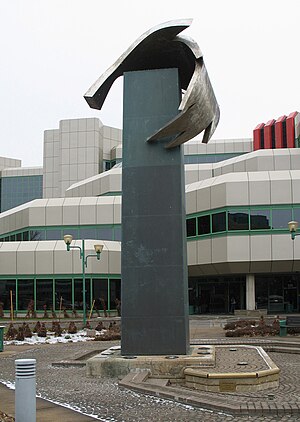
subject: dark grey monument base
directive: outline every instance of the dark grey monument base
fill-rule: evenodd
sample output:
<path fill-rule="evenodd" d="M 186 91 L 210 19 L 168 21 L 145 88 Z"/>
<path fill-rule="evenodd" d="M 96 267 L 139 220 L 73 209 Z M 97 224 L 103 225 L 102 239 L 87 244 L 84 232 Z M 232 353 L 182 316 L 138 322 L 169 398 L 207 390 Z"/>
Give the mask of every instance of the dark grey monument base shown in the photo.
<path fill-rule="evenodd" d="M 186 354 L 189 348 L 186 246 L 184 172 L 182 152 L 180 146 L 167 151 L 164 146 L 170 139 L 157 143 L 146 143 L 147 138 L 177 114 L 181 96 L 177 68 L 124 73 L 123 169 L 122 174 L 122 329 L 121 351 L 122 355 L 151 355 Z"/>

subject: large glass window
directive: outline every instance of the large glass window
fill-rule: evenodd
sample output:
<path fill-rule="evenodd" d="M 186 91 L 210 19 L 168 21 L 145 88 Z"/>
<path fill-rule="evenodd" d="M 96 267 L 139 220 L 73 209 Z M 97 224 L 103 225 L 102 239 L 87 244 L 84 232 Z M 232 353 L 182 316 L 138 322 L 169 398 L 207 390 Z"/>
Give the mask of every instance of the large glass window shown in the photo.
<path fill-rule="evenodd" d="M 230 210 L 232 211 L 228 211 L 228 230 L 249 230 L 249 217 L 248 212 L 235 210 L 234 211 Z"/>
<path fill-rule="evenodd" d="M 4 310 L 10 310 L 11 308 L 11 297 L 14 311 L 16 308 L 16 280 L 0 280 L 0 301 L 2 304 Z"/>
<path fill-rule="evenodd" d="M 113 240 L 117 241 L 121 241 L 121 226 L 117 227 L 114 227 L 114 238 Z"/>
<path fill-rule="evenodd" d="M 82 279 L 75 279 L 74 284 L 74 308 L 77 309 L 82 310 L 83 308 L 83 284 Z M 90 279 L 85 278 L 85 291 L 86 309 L 90 309 Z"/>
<path fill-rule="evenodd" d="M 187 219 L 186 222 L 187 237 L 197 236 L 196 235 L 196 218 L 189 218 L 191 219 Z"/>
<path fill-rule="evenodd" d="M 46 232 L 46 240 L 61 240 L 63 237 L 60 229 L 56 229 L 50 230 L 52 229 L 47 229 Z"/>
<path fill-rule="evenodd" d="M 300 208 L 294 208 L 293 213 L 293 220 L 299 222 L 300 224 Z"/>
<path fill-rule="evenodd" d="M 272 212 L 272 228 L 275 229 L 283 229 L 287 230 L 287 226 L 288 222 L 292 220 L 292 210 L 290 209 L 273 209 Z"/>
<path fill-rule="evenodd" d="M 100 227 L 96 229 L 96 235 L 95 239 L 104 240 L 113 240 L 113 228 L 107 227 Z"/>
<path fill-rule="evenodd" d="M 218 212 L 220 213 L 213 214 L 212 217 L 212 232 L 219 232 L 226 231 L 226 212 Z"/>
<path fill-rule="evenodd" d="M 121 300 L 121 280 L 119 279 L 110 279 L 110 305 L 109 309 L 116 309 L 116 299 Z"/>
<path fill-rule="evenodd" d="M 18 279 L 18 310 L 27 310 L 29 305 L 32 300 L 34 300 L 34 280 L 32 279 Z"/>
<path fill-rule="evenodd" d="M 61 305 L 62 310 L 63 309 L 72 309 L 72 283 L 71 279 L 58 279 L 56 280 L 55 281 L 55 310 L 59 310 Z"/>
<path fill-rule="evenodd" d="M 250 221 L 250 229 L 253 230 L 270 229 L 270 210 L 266 209 L 267 210 L 251 210 Z"/>
<path fill-rule="evenodd" d="M 102 311 L 103 311 L 103 300 L 104 300 L 106 308 L 107 308 L 108 300 L 108 279 L 93 279 L 93 285 L 92 283 L 93 293 L 93 300 L 95 300 L 95 305 L 94 303 L 95 310 Z"/>
<path fill-rule="evenodd" d="M 79 230 L 75 228 L 63 228 L 62 233 L 61 239 L 62 237 L 63 239 L 63 236 L 67 234 L 72 235 L 74 240 L 81 239 L 80 235 L 79 234 Z"/>
<path fill-rule="evenodd" d="M 36 282 L 36 309 L 39 310 L 44 310 L 46 309 L 47 311 L 52 310 L 53 306 L 53 280 L 51 279 L 37 279 Z"/>
<path fill-rule="evenodd" d="M 198 235 L 208 234 L 211 232 L 210 221 L 210 215 L 206 215 L 204 216 L 198 217 Z"/>
<path fill-rule="evenodd" d="M 43 230 L 31 230 L 30 233 L 30 241 L 36 241 L 45 240 L 45 231 Z"/>
<path fill-rule="evenodd" d="M 80 238 L 83 239 L 97 239 L 96 229 L 94 228 L 80 228 Z"/>

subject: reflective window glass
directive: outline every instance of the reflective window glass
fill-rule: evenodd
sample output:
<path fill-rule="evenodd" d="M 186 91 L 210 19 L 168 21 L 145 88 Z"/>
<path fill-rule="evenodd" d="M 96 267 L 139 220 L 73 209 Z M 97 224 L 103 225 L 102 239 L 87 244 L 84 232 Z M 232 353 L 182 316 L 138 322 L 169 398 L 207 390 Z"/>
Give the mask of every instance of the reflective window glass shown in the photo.
<path fill-rule="evenodd" d="M 207 234 L 211 232 L 210 221 L 210 215 L 208 215 L 204 216 L 198 217 L 198 235 L 200 235 Z"/>
<path fill-rule="evenodd" d="M 196 218 L 189 218 L 191 219 L 187 219 L 186 222 L 187 237 L 196 236 Z"/>
<path fill-rule="evenodd" d="M 102 240 L 113 240 L 113 228 L 105 227 L 100 227 L 96 229 L 96 235 L 95 239 Z"/>
<path fill-rule="evenodd" d="M 293 213 L 293 220 L 299 222 L 300 224 L 300 208 L 294 208 Z"/>
<path fill-rule="evenodd" d="M 59 279 L 55 280 L 55 308 L 56 310 L 63 309 L 72 309 L 72 283 L 71 279 Z"/>
<path fill-rule="evenodd" d="M 80 310 L 84 309 L 83 308 L 83 284 L 82 279 L 75 279 L 74 284 L 74 308 Z M 85 292 L 86 310 L 90 309 L 90 279 L 85 278 Z"/>
<path fill-rule="evenodd" d="M 219 232 L 226 231 L 226 212 L 221 212 L 212 215 L 212 232 Z"/>
<path fill-rule="evenodd" d="M 249 230 L 249 219 L 248 212 L 242 211 L 237 211 L 228 211 L 228 230 Z"/>
<path fill-rule="evenodd" d="M 72 235 L 74 240 L 81 239 L 81 237 L 79 235 L 79 230 L 75 228 L 63 228 L 62 231 L 61 238 L 63 238 L 63 236 L 67 234 Z"/>
<path fill-rule="evenodd" d="M 29 232 L 28 231 L 24 231 L 23 234 L 23 241 L 28 241 L 29 239 Z"/>
<path fill-rule="evenodd" d="M 286 229 L 287 231 L 288 223 L 288 222 L 292 220 L 292 210 L 290 209 L 273 209 L 272 212 L 272 228 L 275 229 Z"/>
<path fill-rule="evenodd" d="M 56 229 L 52 230 L 47 229 L 46 232 L 46 240 L 61 240 L 63 237 L 60 229 Z"/>
<path fill-rule="evenodd" d="M 30 233 L 30 241 L 36 241 L 45 240 L 45 231 L 43 230 L 31 230 Z"/>
<path fill-rule="evenodd" d="M 250 229 L 253 230 L 270 229 L 270 210 L 266 209 L 267 210 L 251 210 L 250 221 Z"/>
<path fill-rule="evenodd" d="M 121 237 L 122 239 L 121 235 L 122 231 L 121 232 L 121 227 L 115 226 L 114 229 L 114 238 L 113 240 L 117 241 L 121 241 Z"/>
<path fill-rule="evenodd" d="M 1 279 L 0 286 L 0 301 L 2 304 L 4 310 L 10 310 L 11 308 L 11 297 L 14 311 L 16 308 L 16 280 L 5 280 Z"/>
<path fill-rule="evenodd" d="M 116 302 L 121 300 L 121 280 L 119 279 L 110 279 L 110 305 L 109 309 L 116 309 L 117 304 L 118 303 Z"/>
<path fill-rule="evenodd" d="M 28 308 L 31 304 L 34 299 L 34 280 L 32 279 L 18 279 L 18 310 L 28 310 Z"/>
<path fill-rule="evenodd" d="M 48 312 L 52 310 L 53 306 L 53 280 L 51 279 L 37 279 L 36 282 L 36 309 L 41 310 L 47 310 Z"/>
<path fill-rule="evenodd" d="M 108 279 L 93 279 L 92 290 L 93 288 L 93 300 L 95 300 L 95 304 L 94 305 L 95 311 L 99 312 L 104 310 L 103 305 L 107 308 L 108 304 Z"/>
<path fill-rule="evenodd" d="M 80 238 L 83 239 L 97 239 L 96 230 L 95 228 L 80 228 Z"/>

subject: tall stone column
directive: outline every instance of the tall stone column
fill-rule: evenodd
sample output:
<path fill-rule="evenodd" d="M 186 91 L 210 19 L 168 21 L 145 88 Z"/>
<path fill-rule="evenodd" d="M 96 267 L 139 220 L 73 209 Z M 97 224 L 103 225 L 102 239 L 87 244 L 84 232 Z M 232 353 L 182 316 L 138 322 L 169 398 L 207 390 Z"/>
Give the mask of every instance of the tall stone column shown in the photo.
<path fill-rule="evenodd" d="M 246 309 L 249 310 L 255 310 L 255 276 L 252 274 L 247 274 L 246 277 Z"/>
<path fill-rule="evenodd" d="M 122 189 L 122 330 L 121 351 L 122 355 L 149 355 L 186 354 L 189 347 L 187 269 L 186 250 L 185 207 L 183 152 L 181 146 L 170 149 L 164 147 L 172 138 L 167 138 L 158 142 L 148 143 L 147 138 L 178 114 L 178 108 L 181 98 L 181 93 L 177 69 L 159 69 L 146 71 L 124 72 Z"/>

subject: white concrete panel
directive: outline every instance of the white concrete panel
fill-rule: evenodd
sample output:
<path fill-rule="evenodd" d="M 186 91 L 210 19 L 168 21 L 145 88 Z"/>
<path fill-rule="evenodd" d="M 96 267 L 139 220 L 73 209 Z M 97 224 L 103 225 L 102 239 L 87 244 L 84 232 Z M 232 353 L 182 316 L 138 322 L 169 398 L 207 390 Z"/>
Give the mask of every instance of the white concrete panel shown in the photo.
<path fill-rule="evenodd" d="M 299 148 L 295 148 L 293 149 L 289 149 L 290 153 L 291 167 L 292 170 L 296 170 L 300 169 L 300 150 Z"/>
<path fill-rule="evenodd" d="M 70 133 L 68 132 L 61 134 L 61 140 L 60 144 L 57 145 L 57 149 L 59 150 L 62 149 L 69 149 L 70 147 Z M 54 148 L 55 150 L 55 145 Z M 55 156 L 55 153 L 54 154 Z"/>
<path fill-rule="evenodd" d="M 19 242 L 2 242 L 4 243 L 0 243 L 0 264 L 1 274 L 4 275 L 12 275 L 17 274 L 17 249 L 19 245 Z"/>
<path fill-rule="evenodd" d="M 109 253 L 109 266 L 108 271 L 109 269 L 109 274 L 121 274 L 121 249 L 119 246 L 119 250 L 110 250 Z"/>
<path fill-rule="evenodd" d="M 256 153 L 252 152 L 254 153 L 249 154 L 245 162 L 246 167 L 246 171 L 250 172 L 254 172 L 258 171 L 258 161 L 257 157 L 258 156 L 252 155 Z"/>
<path fill-rule="evenodd" d="M 292 195 L 291 190 L 292 186 L 291 182 L 290 173 L 289 171 L 275 171 L 268 173 L 270 174 L 271 192 L 271 204 L 290 204 L 292 201 Z"/>
<path fill-rule="evenodd" d="M 211 186 L 211 207 L 212 209 L 222 207 L 226 205 L 226 190 L 227 186 L 226 179 L 223 178 L 225 177 L 219 176 L 213 179 L 215 180 Z"/>
<path fill-rule="evenodd" d="M 249 205 L 267 205 L 271 203 L 271 185 L 269 177 L 269 172 L 248 172 L 249 184 Z"/>
<path fill-rule="evenodd" d="M 225 236 L 220 236 L 222 237 L 218 237 L 212 238 L 212 262 L 213 264 L 222 263 L 227 263 L 227 237 Z"/>
<path fill-rule="evenodd" d="M 217 154 L 220 154 L 225 153 L 225 146 L 223 142 L 219 142 L 221 143 L 215 143 L 215 150 Z"/>
<path fill-rule="evenodd" d="M 198 240 L 192 243 L 197 243 L 197 264 L 200 265 L 204 265 L 208 264 L 209 266 L 212 262 L 212 239 L 208 237 L 209 238 L 204 238 L 200 240 Z"/>
<path fill-rule="evenodd" d="M 19 211 L 16 211 L 16 223 L 15 221 L 16 226 L 16 230 L 21 229 L 24 227 L 28 227 L 29 219 L 29 210 L 27 204 L 26 205 L 24 204 L 23 206 L 19 207 L 18 208 Z M 1 217 L 1 213 L 0 215 Z M 1 229 L 0 231 L 1 233 Z"/>
<path fill-rule="evenodd" d="M 196 164 L 187 164 L 189 165 L 185 165 L 185 184 L 187 185 L 191 183 L 196 182 L 199 180 L 198 177 L 198 165 Z"/>
<path fill-rule="evenodd" d="M 73 181 L 77 181 L 78 179 L 78 173 L 77 169 L 78 171 L 77 162 L 76 164 L 72 164 L 69 166 L 70 172 L 70 182 L 71 180 L 73 184 Z M 72 161 L 70 162 L 74 163 L 76 162 Z"/>
<path fill-rule="evenodd" d="M 85 132 L 87 129 L 87 119 L 83 118 L 82 119 L 78 119 L 78 131 L 81 132 Z"/>
<path fill-rule="evenodd" d="M 116 196 L 114 197 L 113 198 L 113 224 L 121 224 L 121 207 L 122 197 L 120 196 Z M 98 201 L 97 204 L 97 210 L 99 205 L 100 207 L 101 205 L 101 201 Z"/>
<path fill-rule="evenodd" d="M 233 173 L 226 177 L 227 181 L 226 186 L 226 203 L 228 206 L 243 205 L 249 205 L 249 194 L 248 177 L 247 173 Z"/>
<path fill-rule="evenodd" d="M 273 150 L 274 164 L 274 170 L 289 170 L 291 167 L 290 153 L 289 149 L 275 149 Z"/>
<path fill-rule="evenodd" d="M 197 241 L 187 241 L 187 262 L 189 266 L 198 264 L 198 260 L 197 245 Z"/>
<path fill-rule="evenodd" d="M 110 172 L 109 178 L 110 188 L 110 192 L 118 192 L 122 191 L 122 178 L 121 169 L 112 169 Z"/>
<path fill-rule="evenodd" d="M 42 274 L 50 274 L 50 275 L 54 274 L 54 249 L 57 241 L 41 241 L 37 243 L 35 251 L 35 274 L 39 275 Z"/>
<path fill-rule="evenodd" d="M 61 120 L 59 123 L 59 127 L 61 132 L 69 132 L 70 130 L 70 120 Z"/>
<path fill-rule="evenodd" d="M 48 202 L 48 199 L 36 199 L 38 200 L 31 201 L 29 207 L 29 225 L 32 226 L 44 226 L 46 223 L 46 214 L 45 210 Z"/>
<path fill-rule="evenodd" d="M 65 225 L 79 225 L 79 207 L 81 199 L 81 198 L 76 197 L 74 198 L 65 198 L 64 201 L 62 209 L 63 215 L 62 220 L 62 224 Z"/>
<path fill-rule="evenodd" d="M 251 262 L 262 262 L 267 261 L 267 262 L 271 261 L 272 255 L 272 245 L 271 241 L 272 241 L 271 235 L 261 234 L 263 235 L 254 235 L 250 236 L 250 258 Z"/>
<path fill-rule="evenodd" d="M 234 262 L 249 263 L 250 261 L 250 243 L 249 236 L 239 235 L 235 235 L 231 236 L 227 236 L 227 258 L 228 262 Z"/>
<path fill-rule="evenodd" d="M 291 176 L 292 190 L 292 203 L 300 203 L 300 170 L 291 170 L 290 172 Z"/>
<path fill-rule="evenodd" d="M 81 164 L 86 164 L 86 148 L 78 148 L 77 151 L 78 164 L 80 165 Z"/>
<path fill-rule="evenodd" d="M 96 224 L 111 224 L 113 223 L 114 211 L 114 205 L 115 198 L 112 196 L 103 196 L 101 197 L 95 198 L 97 202 L 96 213 Z"/>
<path fill-rule="evenodd" d="M 190 191 L 189 186 L 186 186 L 186 213 L 187 215 L 190 214 L 197 212 L 197 191 L 193 189 L 191 190 Z"/>
<path fill-rule="evenodd" d="M 37 242 L 32 241 L 30 242 L 19 242 L 19 246 L 17 252 L 17 273 L 20 274 L 34 274 L 35 272 L 35 251 L 37 244 Z"/>
<path fill-rule="evenodd" d="M 246 170 L 246 162 L 244 158 L 242 157 L 237 157 L 233 165 L 233 171 L 236 172 L 245 172 Z"/>
<path fill-rule="evenodd" d="M 63 221 L 62 214 L 62 206 L 64 202 L 64 198 L 51 198 L 53 199 L 49 199 L 45 210 L 46 216 L 46 226 L 55 225 L 62 225 Z"/>
<path fill-rule="evenodd" d="M 95 118 L 88 118 L 87 121 L 87 131 L 91 131 L 91 130 L 93 131 L 99 128 L 100 123 L 99 119 Z"/>
<path fill-rule="evenodd" d="M 78 132 L 79 124 L 79 119 L 71 119 L 70 122 L 70 132 Z"/>
<path fill-rule="evenodd" d="M 79 218 L 80 224 L 96 224 L 96 210 L 97 198 L 91 197 L 84 197 L 86 198 L 82 198 L 80 203 L 79 210 Z"/>
<path fill-rule="evenodd" d="M 279 261 L 283 268 L 283 263 L 280 261 L 285 261 L 288 263 L 288 267 L 293 260 L 293 242 L 291 239 L 290 235 L 288 233 L 285 235 L 280 234 L 274 235 L 273 233 L 271 242 L 272 254 L 272 271 L 274 267 L 274 262 Z M 279 272 L 279 269 L 275 270 Z"/>
<path fill-rule="evenodd" d="M 66 246 L 63 240 L 59 241 L 57 241 L 54 248 L 54 274 L 72 274 L 73 268 L 73 254 L 74 252 L 78 255 L 78 251 L 69 251 L 69 253 L 66 249 Z M 78 258 L 80 261 L 79 256 Z"/>
<path fill-rule="evenodd" d="M 269 150 L 259 150 L 255 153 L 257 153 L 258 165 L 257 170 L 260 171 L 270 170 L 274 170 L 274 160 L 273 151 L 275 151 L 271 149 Z"/>
<path fill-rule="evenodd" d="M 212 181 L 215 179 L 210 179 L 204 180 L 195 185 L 195 188 L 197 192 L 197 211 L 199 212 L 209 210 L 211 207 L 211 187 Z"/>

